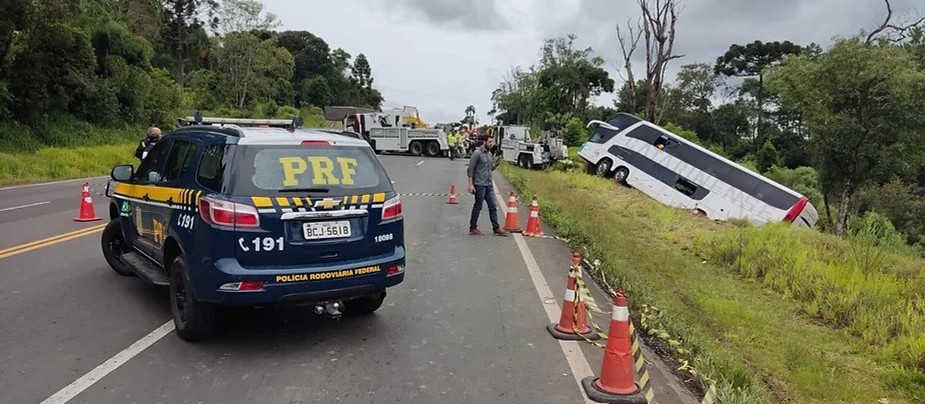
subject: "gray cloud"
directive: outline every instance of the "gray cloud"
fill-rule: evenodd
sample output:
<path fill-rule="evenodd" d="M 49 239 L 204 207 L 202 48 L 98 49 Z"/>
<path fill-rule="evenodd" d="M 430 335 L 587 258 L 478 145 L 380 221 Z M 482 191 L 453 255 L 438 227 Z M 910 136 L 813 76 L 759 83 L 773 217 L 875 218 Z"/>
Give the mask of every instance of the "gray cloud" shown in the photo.
<path fill-rule="evenodd" d="M 391 17 L 396 20 L 415 21 L 422 17 L 429 23 L 435 26 L 457 29 L 464 28 L 471 30 L 492 31 L 504 31 L 510 27 L 510 22 L 500 12 L 497 7 L 497 2 L 493 0 L 380 0 L 376 2 L 386 10 Z"/>
<path fill-rule="evenodd" d="M 695 63 L 713 64 L 733 43 L 742 44 L 756 40 L 769 41 L 789 40 L 802 46 L 815 42 L 827 47 L 835 36 L 845 37 L 858 34 L 862 29 L 869 30 L 881 23 L 886 14 L 884 1 L 856 0 L 819 0 L 812 2 L 797 0 L 781 0 L 777 1 L 749 0 L 728 1 L 718 0 L 681 0 L 679 4 L 675 53 L 686 56 L 670 63 L 667 78 L 671 80 L 681 65 Z M 618 66 L 622 67 L 622 56 L 616 34 L 617 23 L 624 29 L 628 19 L 634 22 L 641 16 L 636 0 L 580 0 L 580 16 L 588 22 L 571 22 L 559 24 L 551 28 L 546 35 L 562 35 L 574 31 L 581 46 L 592 46 L 597 54 L 607 59 L 607 67 L 615 74 Z M 921 0 L 890 0 L 894 10 L 894 21 L 898 23 L 909 19 Z M 644 37 L 632 60 L 637 78 L 644 74 L 645 62 Z"/>

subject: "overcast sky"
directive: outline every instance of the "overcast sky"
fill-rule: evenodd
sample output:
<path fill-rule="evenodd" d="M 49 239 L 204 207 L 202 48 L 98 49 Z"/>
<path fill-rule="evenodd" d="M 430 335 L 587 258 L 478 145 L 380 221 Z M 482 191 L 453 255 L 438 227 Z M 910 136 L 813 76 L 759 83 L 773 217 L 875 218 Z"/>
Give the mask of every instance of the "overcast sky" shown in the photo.
<path fill-rule="evenodd" d="M 605 66 L 619 86 L 622 82 L 616 71 L 622 61 L 615 31 L 616 24 L 638 19 L 639 10 L 635 0 L 332 0 L 263 0 L 267 11 L 276 14 L 282 22 L 281 30 L 307 30 L 323 38 L 333 48 L 341 47 L 354 56 L 364 52 L 373 68 L 374 85 L 385 97 L 384 107 L 411 105 L 418 107 L 423 120 L 429 123 L 454 121 L 463 118 L 466 105 L 475 105 L 480 122 L 487 122 L 486 112 L 491 109 L 490 95 L 513 65 L 527 66 L 536 63 L 543 39 L 575 33 L 578 47 L 590 47 L 607 61 Z M 676 52 L 686 57 L 671 62 L 668 79 L 673 81 L 674 73 L 682 64 L 705 62 L 711 64 L 735 42 L 788 40 L 804 45 L 814 41 L 827 47 L 835 36 L 848 36 L 880 24 L 886 13 L 884 0 L 681 0 L 677 27 Z M 920 0 L 892 0 L 895 21 L 901 22 L 925 8 Z M 643 75 L 644 58 L 635 63 L 638 76 Z M 604 95 L 597 104 L 612 104 L 612 96 Z"/>

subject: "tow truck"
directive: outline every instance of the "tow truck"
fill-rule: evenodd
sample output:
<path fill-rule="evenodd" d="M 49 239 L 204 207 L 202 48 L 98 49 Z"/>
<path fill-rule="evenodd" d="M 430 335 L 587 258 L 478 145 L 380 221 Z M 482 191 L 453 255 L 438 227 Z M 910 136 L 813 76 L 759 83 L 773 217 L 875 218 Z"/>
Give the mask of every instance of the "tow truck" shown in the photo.
<path fill-rule="evenodd" d="M 507 126 L 499 125 L 491 128 L 495 141 L 498 146 L 496 153 L 500 154 L 504 160 L 516 164 L 522 168 L 545 168 L 556 161 L 568 159 L 568 150 L 564 143 L 561 132 L 555 131 L 544 131 L 537 140 L 532 140 L 529 127 L 512 125 Z"/>
<path fill-rule="evenodd" d="M 420 118 L 416 107 L 406 106 L 383 112 L 360 112 L 348 115 L 343 120 L 344 127 L 359 134 L 367 141 L 377 154 L 384 152 L 410 153 L 416 156 L 425 155 L 432 157 L 446 156 L 449 150 L 447 134 L 444 130 L 437 128 L 432 128 Z"/>

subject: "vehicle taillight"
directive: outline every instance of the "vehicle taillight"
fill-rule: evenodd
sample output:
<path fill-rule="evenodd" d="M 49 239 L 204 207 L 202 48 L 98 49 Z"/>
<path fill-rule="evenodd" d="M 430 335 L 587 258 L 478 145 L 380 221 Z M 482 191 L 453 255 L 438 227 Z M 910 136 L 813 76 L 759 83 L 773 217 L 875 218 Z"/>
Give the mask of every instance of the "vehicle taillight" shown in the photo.
<path fill-rule="evenodd" d="M 806 204 L 808 203 L 808 199 L 804 196 L 803 196 L 790 208 L 783 220 L 784 221 L 792 224 L 795 220 L 804 209 Z"/>
<path fill-rule="evenodd" d="M 318 140 L 305 140 L 300 143 L 301 146 L 330 146 L 330 144 L 328 141 Z"/>
<path fill-rule="evenodd" d="M 201 197 L 199 204 L 199 209 L 200 215 L 205 222 L 214 226 L 252 228 L 258 228 L 260 223 L 258 211 L 253 207 L 248 205 L 227 201 L 218 200 L 208 197 Z"/>
<path fill-rule="evenodd" d="M 402 216 L 402 205 L 399 197 L 397 196 L 389 200 L 384 203 L 382 213 L 382 220 L 389 220 L 397 218 Z"/>

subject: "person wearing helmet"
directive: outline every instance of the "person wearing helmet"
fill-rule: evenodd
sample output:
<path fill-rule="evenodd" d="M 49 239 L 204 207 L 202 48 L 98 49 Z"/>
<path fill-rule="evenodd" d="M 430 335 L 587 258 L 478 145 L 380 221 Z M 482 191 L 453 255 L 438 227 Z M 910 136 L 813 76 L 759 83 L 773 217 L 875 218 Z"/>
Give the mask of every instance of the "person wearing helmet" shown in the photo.
<path fill-rule="evenodd" d="M 136 148 L 135 157 L 141 160 L 143 160 L 161 137 L 161 130 L 155 126 L 151 126 L 148 130 L 145 138 L 141 140 L 139 144 Z"/>

